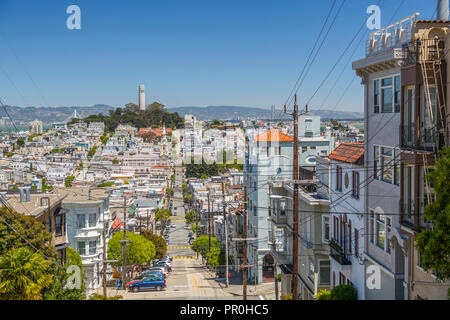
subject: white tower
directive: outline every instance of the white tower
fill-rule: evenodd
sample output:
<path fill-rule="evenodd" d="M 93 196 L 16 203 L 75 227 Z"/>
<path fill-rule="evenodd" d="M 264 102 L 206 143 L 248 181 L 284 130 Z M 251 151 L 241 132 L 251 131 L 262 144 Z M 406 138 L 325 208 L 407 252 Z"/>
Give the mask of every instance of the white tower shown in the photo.
<path fill-rule="evenodd" d="M 144 85 L 140 85 L 139 88 L 139 107 L 141 111 L 145 111 L 146 107 L 145 106 L 145 89 Z"/>

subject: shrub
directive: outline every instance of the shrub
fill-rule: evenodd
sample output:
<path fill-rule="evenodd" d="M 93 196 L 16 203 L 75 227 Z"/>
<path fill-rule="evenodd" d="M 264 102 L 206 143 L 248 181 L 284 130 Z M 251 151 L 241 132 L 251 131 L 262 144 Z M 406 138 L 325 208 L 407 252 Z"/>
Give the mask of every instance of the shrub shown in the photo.
<path fill-rule="evenodd" d="M 292 293 L 287 293 L 289 294 L 284 294 L 286 295 L 281 296 L 281 300 L 293 300 L 293 298 Z"/>
<path fill-rule="evenodd" d="M 330 296 L 331 300 L 357 300 L 357 292 L 355 288 L 351 285 L 339 285 L 332 289 L 331 294 Z"/>
<path fill-rule="evenodd" d="M 104 295 L 98 294 L 94 293 L 96 294 L 92 294 L 89 298 L 89 300 L 118 300 L 123 299 L 123 296 L 118 295 L 109 297 Z"/>
<path fill-rule="evenodd" d="M 317 293 L 316 298 L 316 300 L 331 300 L 331 292 L 328 290 L 324 289 Z"/>

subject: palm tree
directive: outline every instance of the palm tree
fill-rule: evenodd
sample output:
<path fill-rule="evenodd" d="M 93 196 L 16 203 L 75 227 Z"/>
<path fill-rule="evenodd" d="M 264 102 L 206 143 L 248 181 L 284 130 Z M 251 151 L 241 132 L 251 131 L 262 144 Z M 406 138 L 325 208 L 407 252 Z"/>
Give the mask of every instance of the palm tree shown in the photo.
<path fill-rule="evenodd" d="M 42 300 L 41 291 L 52 283 L 51 267 L 51 262 L 47 260 L 39 253 L 33 251 L 26 247 L 10 249 L 7 253 L 0 257 L 0 299 L 13 300 Z"/>

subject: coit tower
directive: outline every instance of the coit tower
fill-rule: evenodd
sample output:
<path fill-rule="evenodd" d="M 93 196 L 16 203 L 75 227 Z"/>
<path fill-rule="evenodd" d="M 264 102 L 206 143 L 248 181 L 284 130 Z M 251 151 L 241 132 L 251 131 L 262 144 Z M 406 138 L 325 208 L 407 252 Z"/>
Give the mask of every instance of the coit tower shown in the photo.
<path fill-rule="evenodd" d="M 139 107 L 141 111 L 145 111 L 146 107 L 145 106 L 145 89 L 144 85 L 140 85 L 139 88 Z"/>

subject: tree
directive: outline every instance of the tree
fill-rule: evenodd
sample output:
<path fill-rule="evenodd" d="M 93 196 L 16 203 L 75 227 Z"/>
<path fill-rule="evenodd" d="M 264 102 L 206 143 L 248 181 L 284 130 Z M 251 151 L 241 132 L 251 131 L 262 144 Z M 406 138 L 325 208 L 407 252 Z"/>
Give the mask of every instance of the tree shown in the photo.
<path fill-rule="evenodd" d="M 164 257 L 166 255 L 167 251 L 167 247 L 165 239 L 162 237 L 152 233 L 146 230 L 142 232 L 142 235 L 149 240 L 154 244 L 156 253 L 155 254 L 155 258 L 159 259 Z"/>
<path fill-rule="evenodd" d="M 424 230 L 419 233 L 416 238 L 417 242 L 416 246 L 421 253 L 422 265 L 425 270 L 433 269 L 437 272 L 437 277 L 441 280 L 450 278 L 450 184 L 448 183 L 450 180 L 450 147 L 444 147 L 440 153 L 441 157 L 436 162 L 434 170 L 430 171 L 426 178 L 433 187 L 435 194 L 435 200 L 425 205 L 424 212 L 424 218 L 427 222 L 431 222 L 433 226 L 431 230 Z"/>
<path fill-rule="evenodd" d="M 162 208 L 158 208 L 156 212 L 155 213 L 155 217 L 156 221 L 159 221 L 162 225 L 161 234 L 164 232 L 166 225 L 167 220 L 172 216 L 172 212 L 170 210 Z"/>
<path fill-rule="evenodd" d="M 67 176 L 65 180 L 65 187 L 72 187 L 73 180 L 75 179 L 75 176 Z"/>
<path fill-rule="evenodd" d="M 128 265 L 144 265 L 150 262 L 154 259 L 156 253 L 155 249 L 155 245 L 149 240 L 143 236 L 136 234 L 132 232 L 126 232 L 126 239 L 131 241 L 126 245 L 126 258 Z M 122 248 L 121 242 L 119 242 L 123 240 L 123 231 L 115 233 L 108 243 L 108 247 L 107 252 L 108 256 L 108 260 L 119 260 L 111 264 L 116 267 L 123 265 Z"/>
<path fill-rule="evenodd" d="M 49 271 L 51 270 L 51 262 L 45 259 L 43 255 L 32 250 L 27 247 L 11 248 L 6 254 L 0 256 L 0 298 L 8 300 L 42 300 L 42 290 L 52 283 L 52 275 Z"/>
<path fill-rule="evenodd" d="M 75 250 L 70 247 L 66 247 L 66 260 L 64 266 L 57 266 L 57 267 L 53 275 L 54 280 L 50 286 L 43 291 L 43 298 L 46 300 L 86 300 L 86 290 L 85 286 L 84 281 L 81 281 L 81 286 L 79 289 L 75 288 L 74 289 L 64 288 L 71 273 L 68 272 L 68 268 L 73 265 L 80 267 L 82 279 L 86 279 L 82 271 L 82 260 L 79 254 Z"/>
<path fill-rule="evenodd" d="M 337 286 L 332 289 L 330 296 L 330 300 L 357 300 L 357 292 L 353 285 L 346 285 L 342 284 Z"/>
<path fill-rule="evenodd" d="M 112 164 L 119 164 L 119 160 L 117 159 L 113 159 L 112 162 Z"/>
<path fill-rule="evenodd" d="M 18 213 L 4 207 L 0 208 L 0 209 L 0 215 L 2 222 L 0 225 L 0 256 L 5 254 L 9 250 L 14 247 L 17 248 L 31 245 L 39 250 L 45 256 L 56 261 L 57 253 L 50 244 L 53 236 L 47 231 L 44 225 L 36 220 L 35 218 Z"/>
<path fill-rule="evenodd" d="M 331 300 L 331 292 L 328 290 L 324 289 L 322 290 L 317 293 L 316 300 Z"/>

